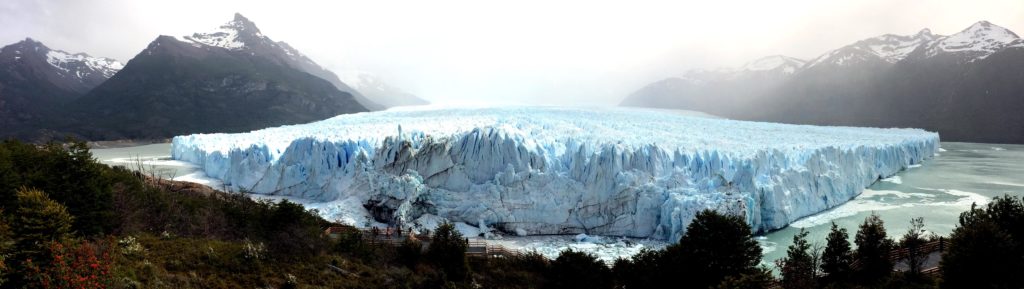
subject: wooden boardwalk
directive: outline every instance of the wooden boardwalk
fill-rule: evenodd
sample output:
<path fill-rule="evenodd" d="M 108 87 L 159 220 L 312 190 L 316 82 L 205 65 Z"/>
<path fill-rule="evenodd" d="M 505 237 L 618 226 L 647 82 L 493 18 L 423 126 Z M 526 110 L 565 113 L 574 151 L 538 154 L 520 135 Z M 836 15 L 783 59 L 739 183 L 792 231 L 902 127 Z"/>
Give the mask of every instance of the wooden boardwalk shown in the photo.
<path fill-rule="evenodd" d="M 404 231 L 392 228 L 380 229 L 358 229 L 353 227 L 343 226 L 332 226 L 324 230 L 324 234 L 333 238 L 340 238 L 341 235 L 347 232 L 358 231 L 363 241 L 368 244 L 376 246 L 387 246 L 396 247 L 400 246 L 407 240 L 412 239 L 428 245 L 432 236 L 423 234 L 411 234 L 407 231 Z M 482 258 L 500 258 L 517 257 L 523 255 L 523 252 L 500 245 L 492 245 L 481 239 L 467 239 L 465 241 L 467 246 L 466 253 L 467 257 Z"/>

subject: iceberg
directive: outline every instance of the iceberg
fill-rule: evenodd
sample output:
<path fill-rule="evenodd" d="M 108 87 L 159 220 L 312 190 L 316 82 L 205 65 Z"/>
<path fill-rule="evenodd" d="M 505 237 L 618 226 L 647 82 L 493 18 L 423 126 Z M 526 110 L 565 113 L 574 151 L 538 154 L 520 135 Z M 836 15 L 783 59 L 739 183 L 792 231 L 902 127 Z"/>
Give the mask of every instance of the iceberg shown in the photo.
<path fill-rule="evenodd" d="M 838 206 L 861 193 L 870 184 L 931 158 L 939 149 L 939 134 L 917 129 L 832 127 L 750 122 L 697 116 L 665 110 L 626 108 L 509 107 L 505 108 L 425 108 L 348 114 L 313 123 L 270 128 L 239 134 L 196 134 L 172 138 L 172 159 L 193 163 L 232 191 L 301 198 L 323 202 L 342 200 L 347 204 L 362 204 L 362 208 L 348 208 L 380 221 L 416 228 L 419 221 L 435 224 L 442 219 L 517 235 L 575 234 L 620 236 L 677 241 L 697 212 L 708 209 L 743 217 L 757 233 L 778 229 L 804 217 Z"/>

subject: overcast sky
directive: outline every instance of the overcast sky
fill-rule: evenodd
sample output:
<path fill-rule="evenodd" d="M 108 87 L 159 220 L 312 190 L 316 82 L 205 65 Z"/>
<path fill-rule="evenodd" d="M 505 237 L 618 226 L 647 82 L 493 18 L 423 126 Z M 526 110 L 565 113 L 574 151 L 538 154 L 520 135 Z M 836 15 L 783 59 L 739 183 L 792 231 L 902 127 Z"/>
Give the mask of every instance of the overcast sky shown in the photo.
<path fill-rule="evenodd" d="M 230 1 L 40 0 L 4 0 L 0 2 L 0 43 L 5 45 L 32 37 L 55 49 L 114 58 L 126 62 L 159 35 L 186 35 L 210 30 L 232 19 L 237 11 L 256 23 L 265 35 L 292 45 L 320 64 L 336 72 L 358 69 L 375 73 L 388 82 L 436 103 L 510 104 L 568 104 L 611 105 L 648 83 L 692 69 L 736 66 L 763 56 L 780 54 L 807 59 L 855 41 L 887 33 L 912 34 L 926 27 L 938 34 L 953 34 L 982 19 L 1018 32 L 1024 32 L 1024 0 L 989 1 L 908 1 L 886 0 L 833 1 L 512 1 Z"/>

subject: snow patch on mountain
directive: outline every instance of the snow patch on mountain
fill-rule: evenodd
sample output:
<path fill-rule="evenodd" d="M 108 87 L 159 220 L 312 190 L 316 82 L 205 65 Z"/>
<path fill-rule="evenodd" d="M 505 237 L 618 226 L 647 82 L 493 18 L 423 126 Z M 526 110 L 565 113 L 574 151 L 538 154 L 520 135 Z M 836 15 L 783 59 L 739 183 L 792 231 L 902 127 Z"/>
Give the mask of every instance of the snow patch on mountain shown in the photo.
<path fill-rule="evenodd" d="M 779 55 L 775 55 L 762 58 L 749 62 L 739 69 L 745 71 L 769 71 L 778 70 L 785 74 L 791 74 L 800 68 L 805 64 L 805 61 L 800 59 Z"/>
<path fill-rule="evenodd" d="M 1010 45 L 1021 38 L 1013 32 L 1005 28 L 992 24 L 987 21 L 980 21 L 960 32 L 949 36 L 938 39 L 929 45 L 926 54 L 929 57 L 935 56 L 941 53 L 965 53 L 971 56 L 971 61 L 976 60 L 983 59 L 996 52 Z"/>
<path fill-rule="evenodd" d="M 933 35 L 929 29 L 924 29 L 914 35 L 902 35 L 886 34 L 881 36 L 865 39 L 844 47 L 830 51 L 812 60 L 808 67 L 818 66 L 824 64 L 831 64 L 843 66 L 851 65 L 873 60 L 881 60 L 890 63 L 895 63 L 904 59 L 923 44 L 934 40 L 939 36 Z"/>
<path fill-rule="evenodd" d="M 195 33 L 189 36 L 175 37 L 177 39 L 197 47 L 207 46 L 224 48 L 231 50 L 240 50 L 246 48 L 248 41 L 257 40 L 264 40 L 269 41 L 259 30 L 253 23 L 243 16 L 236 13 L 234 19 L 211 32 L 201 33 Z"/>
<path fill-rule="evenodd" d="M 232 190 L 326 201 L 342 200 L 362 204 L 361 214 L 409 225 L 431 216 L 515 233 L 612 235 L 677 240 L 696 213 L 707 208 L 743 217 L 757 232 L 780 228 L 798 219 L 847 202 L 872 183 L 931 157 L 938 148 L 938 135 L 923 130 L 804 126 L 712 119 L 644 109 L 528 107 L 522 108 L 484 108 L 410 109 L 343 115 L 319 122 L 265 129 L 242 134 L 197 134 L 173 138 L 172 158 L 200 165 L 208 176 L 220 180 Z"/>
<path fill-rule="evenodd" d="M 80 79 L 88 76 L 93 73 L 100 73 L 105 78 L 109 78 L 124 67 L 123 64 L 113 59 L 105 58 L 92 57 L 84 53 L 71 54 L 60 50 L 49 50 L 46 54 L 47 62 L 54 67 L 65 73 L 73 74 Z"/>

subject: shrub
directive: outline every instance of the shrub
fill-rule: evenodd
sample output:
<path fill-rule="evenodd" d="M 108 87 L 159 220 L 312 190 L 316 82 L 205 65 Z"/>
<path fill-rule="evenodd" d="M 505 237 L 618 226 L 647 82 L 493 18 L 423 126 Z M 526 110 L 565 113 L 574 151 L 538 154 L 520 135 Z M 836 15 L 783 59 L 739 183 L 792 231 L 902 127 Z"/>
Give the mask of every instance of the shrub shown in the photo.
<path fill-rule="evenodd" d="M 101 252 L 96 245 L 88 242 L 70 242 L 66 244 L 59 242 L 51 242 L 47 251 L 50 262 L 46 263 L 35 263 L 30 260 L 26 263 L 26 287 L 35 288 L 73 288 L 80 289 L 103 288 L 110 288 L 114 281 L 111 272 L 112 260 L 107 250 Z"/>
<path fill-rule="evenodd" d="M 564 250 L 551 264 L 548 279 L 548 288 L 564 288 L 571 289 L 575 288 L 584 289 L 591 289 L 612 288 L 614 284 L 610 270 L 604 263 L 592 255 L 582 252 L 570 250 Z"/>
<path fill-rule="evenodd" d="M 49 198 L 46 193 L 38 190 L 21 188 L 17 193 L 17 209 L 14 216 L 13 231 L 16 238 L 15 249 L 18 253 L 17 258 L 22 261 L 29 258 L 36 258 L 43 257 L 43 253 L 50 242 L 60 242 L 70 237 L 73 219 L 64 206 Z"/>

